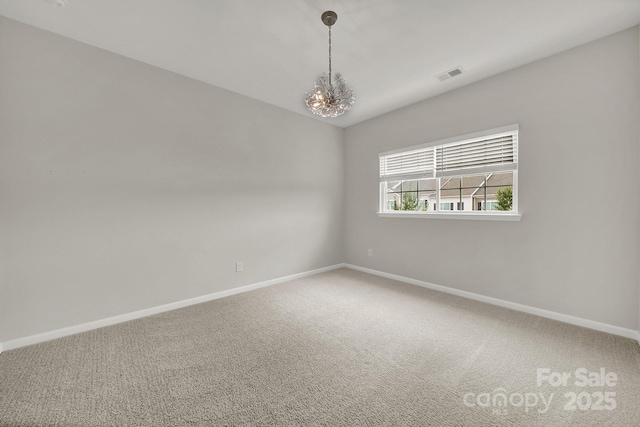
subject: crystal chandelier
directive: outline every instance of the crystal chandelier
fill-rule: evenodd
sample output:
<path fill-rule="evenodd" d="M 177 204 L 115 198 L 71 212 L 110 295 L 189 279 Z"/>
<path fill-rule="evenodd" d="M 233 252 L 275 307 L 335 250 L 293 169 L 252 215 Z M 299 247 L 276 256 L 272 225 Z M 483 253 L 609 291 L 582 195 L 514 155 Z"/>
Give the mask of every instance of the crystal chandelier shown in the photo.
<path fill-rule="evenodd" d="M 343 114 L 353 106 L 355 99 L 352 89 L 348 88 L 345 81 L 339 73 L 332 75 L 331 50 L 331 28 L 337 20 L 337 14 L 332 11 L 326 11 L 321 15 L 322 22 L 329 27 L 329 73 L 324 73 L 316 79 L 314 88 L 312 93 L 307 92 L 305 101 L 307 108 L 313 113 L 325 117 L 337 117 Z"/>

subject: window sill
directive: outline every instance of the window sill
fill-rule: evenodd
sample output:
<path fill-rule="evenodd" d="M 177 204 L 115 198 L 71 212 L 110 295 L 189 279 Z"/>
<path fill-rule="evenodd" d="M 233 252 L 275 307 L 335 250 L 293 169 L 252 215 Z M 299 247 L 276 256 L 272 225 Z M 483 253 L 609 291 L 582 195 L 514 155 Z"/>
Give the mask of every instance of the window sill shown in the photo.
<path fill-rule="evenodd" d="M 409 218 L 422 218 L 445 219 L 470 220 L 480 220 L 503 221 L 521 221 L 521 215 L 516 213 L 483 213 L 479 212 L 473 213 L 457 213 L 435 212 L 378 212 L 378 217 Z"/>

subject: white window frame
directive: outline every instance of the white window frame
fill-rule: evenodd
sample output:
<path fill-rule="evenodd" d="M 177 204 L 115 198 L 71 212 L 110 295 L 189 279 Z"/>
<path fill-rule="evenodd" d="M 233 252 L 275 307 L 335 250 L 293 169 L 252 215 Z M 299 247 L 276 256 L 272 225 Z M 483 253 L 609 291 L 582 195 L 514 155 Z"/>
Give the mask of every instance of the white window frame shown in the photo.
<path fill-rule="evenodd" d="M 522 218 L 518 208 L 518 166 L 519 124 L 506 126 L 469 134 L 426 143 L 400 149 L 379 153 L 380 167 L 380 184 L 378 217 L 427 218 L 450 219 L 480 220 L 518 221 Z M 507 212 L 499 211 L 440 211 L 439 190 L 437 193 L 438 197 L 434 201 L 438 207 L 438 211 L 390 211 L 386 209 L 386 182 L 393 180 L 434 178 L 438 180 L 437 188 L 440 186 L 440 178 L 444 176 L 461 176 L 473 173 L 481 174 L 491 170 L 495 172 L 506 171 L 513 171 L 513 191 L 512 210 Z M 411 165 L 416 165 L 416 168 L 403 166 L 401 171 L 397 170 L 393 171 L 393 165 L 386 163 L 393 160 L 393 155 L 405 154 L 410 156 L 414 152 L 418 153 L 428 148 L 437 147 L 435 151 L 439 148 L 455 146 L 457 144 L 469 143 L 511 135 L 513 139 L 513 162 L 506 163 L 503 170 L 498 166 L 485 167 L 481 166 L 464 169 L 462 173 L 452 172 L 448 173 L 441 168 L 443 163 L 439 163 L 437 158 L 426 159 L 422 158 L 410 158 Z M 392 173 L 388 174 L 389 169 Z"/>

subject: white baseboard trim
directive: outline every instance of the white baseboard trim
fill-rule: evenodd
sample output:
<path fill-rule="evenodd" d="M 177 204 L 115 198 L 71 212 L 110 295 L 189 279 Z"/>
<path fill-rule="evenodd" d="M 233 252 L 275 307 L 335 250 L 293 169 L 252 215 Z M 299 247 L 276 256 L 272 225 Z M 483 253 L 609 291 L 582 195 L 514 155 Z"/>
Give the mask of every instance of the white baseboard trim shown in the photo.
<path fill-rule="evenodd" d="M 640 331 L 634 330 L 577 317 L 508 301 L 469 292 L 397 275 L 349 264 L 345 264 L 344 266 L 351 269 L 375 275 L 434 290 L 490 304 L 543 317 L 616 335 L 637 340 L 640 345 Z"/>
<path fill-rule="evenodd" d="M 284 282 L 304 277 L 345 267 L 345 264 L 337 264 L 330 266 L 321 268 L 252 284 L 226 290 L 150 308 L 93 321 L 81 324 L 11 340 L 4 342 L 0 342 L 0 352 L 43 342 L 83 332 L 132 320 L 201 303 L 237 294 L 265 287 Z"/>

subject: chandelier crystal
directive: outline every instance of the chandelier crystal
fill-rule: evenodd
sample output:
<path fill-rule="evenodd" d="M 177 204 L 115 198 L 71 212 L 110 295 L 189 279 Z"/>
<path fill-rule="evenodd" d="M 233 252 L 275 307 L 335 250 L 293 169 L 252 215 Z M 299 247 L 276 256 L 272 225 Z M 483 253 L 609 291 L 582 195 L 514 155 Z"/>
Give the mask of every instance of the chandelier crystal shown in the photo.
<path fill-rule="evenodd" d="M 345 81 L 339 73 L 332 74 L 331 51 L 331 28 L 337 19 L 337 14 L 332 11 L 327 11 L 322 14 L 322 22 L 329 27 L 329 73 L 324 73 L 317 78 L 312 92 L 307 92 L 305 102 L 308 109 L 314 114 L 320 115 L 322 117 L 337 117 L 343 114 L 352 107 L 356 99 L 352 89 L 347 86 Z"/>

